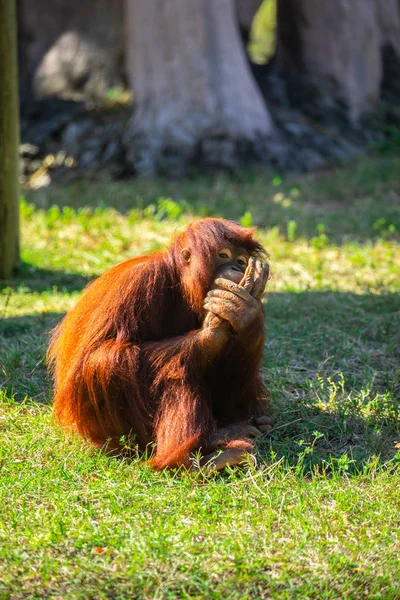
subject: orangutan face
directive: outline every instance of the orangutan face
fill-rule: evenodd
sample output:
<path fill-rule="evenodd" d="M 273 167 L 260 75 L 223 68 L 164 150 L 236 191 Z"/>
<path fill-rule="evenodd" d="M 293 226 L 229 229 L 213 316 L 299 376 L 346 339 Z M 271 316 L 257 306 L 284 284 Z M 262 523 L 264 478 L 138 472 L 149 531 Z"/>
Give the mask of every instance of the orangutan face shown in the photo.
<path fill-rule="evenodd" d="M 245 271 L 249 262 L 250 254 L 244 248 L 231 245 L 220 250 L 215 258 L 215 265 L 214 280 L 218 278 L 223 278 L 238 283 L 242 280 Z"/>

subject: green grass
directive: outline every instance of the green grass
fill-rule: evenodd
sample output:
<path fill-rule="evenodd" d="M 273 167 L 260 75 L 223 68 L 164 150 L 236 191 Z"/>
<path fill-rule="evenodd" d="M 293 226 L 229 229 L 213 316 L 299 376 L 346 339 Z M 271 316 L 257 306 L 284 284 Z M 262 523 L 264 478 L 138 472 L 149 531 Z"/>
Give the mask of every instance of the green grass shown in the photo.
<path fill-rule="evenodd" d="M 290 179 L 256 171 L 183 181 L 147 180 L 59 184 L 27 194 L 22 204 L 23 264 L 19 278 L 0 286 L 0 599 L 52 598 L 81 599 L 180 598 L 369 598 L 398 599 L 400 574 L 400 400 L 400 161 L 397 155 L 363 159 L 348 167 Z M 267 338 L 263 371 L 270 392 L 275 425 L 270 435 L 261 440 L 247 466 L 215 475 L 152 473 L 140 458 L 129 461 L 107 457 L 54 427 L 49 405 L 51 385 L 43 362 L 49 330 L 75 302 L 86 283 L 112 265 L 132 255 L 163 247 L 174 233 L 197 215 L 221 215 L 259 226 L 259 237 L 271 254 L 272 276 L 265 302 Z"/>

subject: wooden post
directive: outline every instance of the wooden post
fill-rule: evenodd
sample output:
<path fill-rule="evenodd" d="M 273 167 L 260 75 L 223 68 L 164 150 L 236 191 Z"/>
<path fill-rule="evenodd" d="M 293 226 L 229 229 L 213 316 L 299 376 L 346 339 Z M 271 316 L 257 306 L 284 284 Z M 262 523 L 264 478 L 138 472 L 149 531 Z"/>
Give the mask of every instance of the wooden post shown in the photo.
<path fill-rule="evenodd" d="M 19 262 L 19 156 L 18 152 L 19 136 L 19 108 L 17 74 L 17 43 L 16 20 L 16 5 L 15 0 L 0 0 L 0 279 L 9 278 L 15 271 Z"/>

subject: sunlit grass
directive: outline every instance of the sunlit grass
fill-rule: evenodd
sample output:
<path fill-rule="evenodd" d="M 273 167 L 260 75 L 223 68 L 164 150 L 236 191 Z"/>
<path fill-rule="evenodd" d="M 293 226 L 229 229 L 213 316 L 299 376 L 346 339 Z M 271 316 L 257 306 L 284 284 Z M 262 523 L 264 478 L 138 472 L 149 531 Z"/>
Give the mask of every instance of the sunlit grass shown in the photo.
<path fill-rule="evenodd" d="M 30 192 L 22 203 L 23 265 L 19 279 L 4 282 L 0 289 L 0 598 L 259 598 L 398 598 L 399 562 L 400 358 L 400 217 L 399 158 L 389 157 L 359 161 L 349 168 L 282 180 L 278 174 L 250 173 L 184 181 L 146 180 L 96 183 L 78 182 Z M 262 373 L 269 388 L 275 424 L 271 434 L 260 441 L 255 455 L 246 466 L 213 476 L 151 472 L 140 458 L 129 461 L 110 458 L 60 431 L 53 423 L 49 403 L 51 394 L 44 359 L 49 330 L 75 302 L 88 280 L 130 256 L 162 247 L 193 218 L 208 214 L 221 215 L 259 226 L 258 236 L 270 253 L 272 273 L 265 302 L 267 337 Z"/>

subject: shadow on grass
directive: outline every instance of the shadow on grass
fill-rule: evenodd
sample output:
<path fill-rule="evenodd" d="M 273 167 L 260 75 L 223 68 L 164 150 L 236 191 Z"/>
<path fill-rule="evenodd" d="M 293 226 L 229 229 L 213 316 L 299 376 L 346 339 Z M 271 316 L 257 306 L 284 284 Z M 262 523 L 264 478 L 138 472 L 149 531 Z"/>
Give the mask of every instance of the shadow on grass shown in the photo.
<path fill-rule="evenodd" d="M 274 410 L 277 421 L 270 434 L 263 436 L 257 443 L 256 457 L 260 464 L 269 464 L 281 461 L 285 465 L 294 468 L 295 472 L 300 475 L 315 473 L 361 473 L 368 466 L 386 463 L 394 459 L 400 463 L 399 458 L 398 440 L 400 433 L 400 424 L 398 408 L 393 401 L 389 411 L 387 403 L 385 409 L 386 414 L 379 414 L 379 410 L 372 414 L 368 414 L 368 409 L 364 410 L 358 406 L 342 406 L 339 398 L 337 407 L 321 407 L 308 401 L 303 404 L 294 404 L 289 411 L 285 409 L 279 414 L 280 407 L 275 405 Z"/>
<path fill-rule="evenodd" d="M 342 472 L 358 472 L 371 462 L 371 457 L 378 456 L 380 461 L 391 460 L 399 450 L 396 446 L 400 440 L 400 299 L 397 294 L 377 295 L 362 295 L 340 292 L 305 292 L 301 293 L 271 293 L 267 295 L 266 308 L 267 340 L 263 372 L 270 394 L 275 424 L 271 433 L 258 443 L 259 462 L 270 463 L 280 459 L 300 472 L 308 472 L 316 467 L 321 471 L 329 464 L 328 471 L 334 465 Z M 50 331 L 63 315 L 59 313 L 46 313 L 38 315 L 0 319 L 0 386 L 19 401 L 28 396 L 45 403 L 50 397 L 50 381 L 46 373 L 44 358 Z M 87 282 L 82 278 L 76 282 L 72 274 L 69 283 L 79 290 Z"/>
<path fill-rule="evenodd" d="M 36 402 L 42 402 L 47 403 L 50 399 L 51 382 L 47 372 L 45 356 L 51 330 L 56 326 L 64 315 L 60 313 L 51 312 L 28 316 L 13 317 L 0 319 L 0 390 L 4 390 L 8 396 L 14 396 L 18 403 L 28 396 Z"/>
<path fill-rule="evenodd" d="M 4 342 L 4 340 L 9 339 L 16 343 L 22 340 L 24 335 L 35 336 L 45 336 L 61 319 L 64 316 L 63 313 L 51 312 L 41 313 L 36 315 L 4 318 L 0 320 L 0 342 Z"/>
<path fill-rule="evenodd" d="M 300 457 L 309 469 L 314 464 L 321 465 L 330 456 L 337 459 L 346 453 L 350 461 L 349 468 L 358 468 L 373 455 L 379 455 L 383 461 L 391 458 L 398 452 L 395 445 L 400 439 L 400 295 L 392 293 L 382 295 L 327 292 L 273 293 L 267 295 L 266 307 L 267 342 L 264 365 L 266 381 L 276 422 L 270 437 L 260 444 L 260 455 L 265 459 L 282 458 L 292 465 L 297 465 Z"/>
<path fill-rule="evenodd" d="M 40 268 L 25 262 L 22 262 L 17 275 L 9 280 L 0 280 L 0 291 L 9 288 L 23 288 L 25 292 L 28 291 L 39 293 L 55 289 L 70 293 L 76 291 L 81 291 L 95 276 L 83 276 L 77 273 L 71 273 L 60 270 L 52 270 Z"/>

